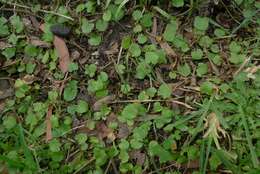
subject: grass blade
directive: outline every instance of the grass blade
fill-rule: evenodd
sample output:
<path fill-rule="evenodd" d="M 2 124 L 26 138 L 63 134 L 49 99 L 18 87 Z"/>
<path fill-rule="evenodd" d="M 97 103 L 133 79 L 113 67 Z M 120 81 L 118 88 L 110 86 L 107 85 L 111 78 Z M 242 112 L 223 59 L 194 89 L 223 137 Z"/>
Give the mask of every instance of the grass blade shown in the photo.
<path fill-rule="evenodd" d="M 246 140 L 247 140 L 250 151 L 251 158 L 254 168 L 255 168 L 259 167 L 259 163 L 256 152 L 255 151 L 255 147 L 253 146 L 252 139 L 250 134 L 248 125 L 247 120 L 245 116 L 245 114 L 241 106 L 239 106 L 239 111 L 242 119 L 242 123 L 244 127 L 246 136 Z"/>

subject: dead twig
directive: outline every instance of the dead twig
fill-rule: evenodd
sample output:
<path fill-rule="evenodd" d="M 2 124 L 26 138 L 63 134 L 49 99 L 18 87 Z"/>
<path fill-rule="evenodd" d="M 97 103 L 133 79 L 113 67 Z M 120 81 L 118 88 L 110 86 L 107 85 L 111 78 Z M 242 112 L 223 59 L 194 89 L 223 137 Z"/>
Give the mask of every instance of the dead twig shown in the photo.
<path fill-rule="evenodd" d="M 69 20 L 74 21 L 74 19 L 68 16 L 61 14 L 57 13 L 57 12 L 45 10 L 44 9 L 40 9 L 37 11 L 41 12 L 55 15 L 61 17 L 65 18 Z M 34 8 L 30 7 L 16 3 L 6 1 L 2 0 L 0 0 L 0 2 L 5 4 L 18 7 L 30 10 Z"/>
<path fill-rule="evenodd" d="M 176 104 L 181 105 L 189 109 L 194 109 L 193 107 L 183 102 L 176 100 L 171 99 L 167 100 L 162 100 L 158 99 L 156 100 L 118 100 L 108 103 L 109 104 L 127 103 L 146 103 L 161 102 L 171 102 Z"/>

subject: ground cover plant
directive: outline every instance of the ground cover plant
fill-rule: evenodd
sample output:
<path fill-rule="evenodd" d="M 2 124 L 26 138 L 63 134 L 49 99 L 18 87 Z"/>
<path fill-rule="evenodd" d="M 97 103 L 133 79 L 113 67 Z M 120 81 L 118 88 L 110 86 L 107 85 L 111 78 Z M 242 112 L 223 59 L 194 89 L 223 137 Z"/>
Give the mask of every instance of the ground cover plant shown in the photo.
<path fill-rule="evenodd" d="M 122 173 L 145 174 L 168 174 L 245 173 L 256 174 L 260 173 L 260 36 L 260 2 L 256 0 L 56 0 L 31 0 L 0 0 L 0 157 L 0 173 L 17 174 L 51 173 L 70 174 L 117 174 Z"/>

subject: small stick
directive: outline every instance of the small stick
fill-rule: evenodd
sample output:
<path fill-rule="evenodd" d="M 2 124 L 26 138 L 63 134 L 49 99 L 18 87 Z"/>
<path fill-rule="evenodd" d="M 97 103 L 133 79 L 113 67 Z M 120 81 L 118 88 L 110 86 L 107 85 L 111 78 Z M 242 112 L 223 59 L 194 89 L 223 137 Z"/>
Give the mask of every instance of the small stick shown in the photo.
<path fill-rule="evenodd" d="M 51 14 L 65 18 L 69 20 L 74 21 L 74 19 L 68 16 L 61 14 L 60 14 L 56 12 L 46 10 L 40 9 L 38 10 L 41 12 Z M 10 5 L 15 6 L 22 8 L 23 8 L 31 10 L 32 8 L 27 6 L 15 3 L 9 2 L 2 0 L 0 0 L 0 2 Z"/>
<path fill-rule="evenodd" d="M 159 100 L 118 100 L 108 103 L 111 104 L 126 103 L 144 103 L 159 102 L 170 102 L 178 104 L 184 106 L 189 109 L 194 109 L 193 107 L 185 103 L 175 100 L 170 99 L 168 100 L 161 100 L 157 99 Z"/>
<path fill-rule="evenodd" d="M 250 61 L 251 57 L 248 57 L 248 58 L 244 60 L 244 61 L 238 69 L 233 75 L 234 78 L 245 66 L 246 66 L 249 61 Z"/>

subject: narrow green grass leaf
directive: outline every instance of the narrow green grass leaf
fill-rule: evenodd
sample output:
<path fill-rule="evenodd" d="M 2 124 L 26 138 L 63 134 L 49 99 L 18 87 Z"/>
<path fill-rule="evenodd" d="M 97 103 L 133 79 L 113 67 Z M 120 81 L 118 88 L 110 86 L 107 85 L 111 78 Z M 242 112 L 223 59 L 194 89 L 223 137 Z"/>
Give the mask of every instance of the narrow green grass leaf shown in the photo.
<path fill-rule="evenodd" d="M 253 146 L 252 139 L 250 134 L 248 125 L 245 113 L 244 112 L 242 107 L 240 105 L 239 108 L 240 115 L 242 119 L 242 123 L 244 127 L 246 136 L 246 140 L 247 140 L 250 151 L 251 158 L 254 168 L 255 168 L 259 167 L 259 163 L 256 152 L 255 151 L 255 147 Z"/>

